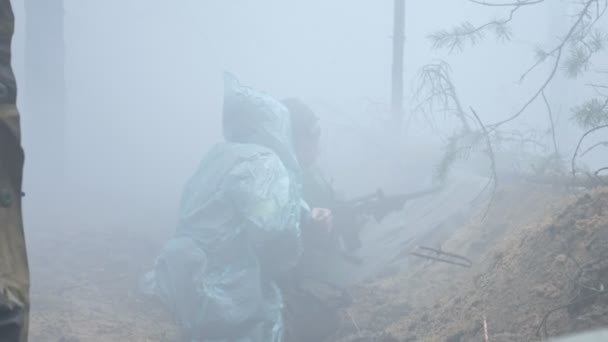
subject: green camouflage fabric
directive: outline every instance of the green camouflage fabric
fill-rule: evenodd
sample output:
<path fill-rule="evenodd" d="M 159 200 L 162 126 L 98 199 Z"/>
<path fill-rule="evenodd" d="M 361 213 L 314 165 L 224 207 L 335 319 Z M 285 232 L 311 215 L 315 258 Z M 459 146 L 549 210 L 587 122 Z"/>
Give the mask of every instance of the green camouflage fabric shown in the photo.
<path fill-rule="evenodd" d="M 27 337 L 29 302 L 29 275 L 22 221 L 21 203 L 22 171 L 24 159 L 24 154 L 20 142 L 20 135 L 19 114 L 16 108 L 16 83 L 11 64 L 11 42 L 14 30 L 14 18 L 11 5 L 9 0 L 0 0 L 0 341 L 26 341 Z"/>

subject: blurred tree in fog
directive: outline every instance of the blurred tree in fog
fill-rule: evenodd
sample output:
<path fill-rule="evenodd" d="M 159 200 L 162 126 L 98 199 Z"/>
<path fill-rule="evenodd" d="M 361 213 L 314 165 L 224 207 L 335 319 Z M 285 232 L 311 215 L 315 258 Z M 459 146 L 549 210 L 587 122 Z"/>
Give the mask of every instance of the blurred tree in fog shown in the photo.
<path fill-rule="evenodd" d="M 394 18 L 393 41 L 392 84 L 392 92 L 391 101 L 393 122 L 397 128 L 400 124 L 403 116 L 403 75 L 405 31 L 405 0 L 394 0 Z"/>
<path fill-rule="evenodd" d="M 26 26 L 25 61 L 25 108 L 24 113 L 31 118 L 29 134 L 35 138 L 31 150 L 31 161 L 34 167 L 41 167 L 54 176 L 61 176 L 66 162 L 66 146 L 65 148 L 67 118 L 66 112 L 65 77 L 64 11 L 64 0 L 25 0 Z"/>

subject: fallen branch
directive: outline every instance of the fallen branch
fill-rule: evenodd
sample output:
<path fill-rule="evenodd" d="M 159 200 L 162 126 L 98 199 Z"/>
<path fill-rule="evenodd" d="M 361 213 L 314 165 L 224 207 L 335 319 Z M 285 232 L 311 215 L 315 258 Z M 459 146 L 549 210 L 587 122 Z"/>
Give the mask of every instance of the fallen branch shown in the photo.
<path fill-rule="evenodd" d="M 456 254 L 443 251 L 439 249 L 432 248 L 423 246 L 417 246 L 411 254 L 411 255 L 435 261 L 451 264 L 463 267 L 468 268 L 472 267 L 473 263 L 470 259 Z"/>

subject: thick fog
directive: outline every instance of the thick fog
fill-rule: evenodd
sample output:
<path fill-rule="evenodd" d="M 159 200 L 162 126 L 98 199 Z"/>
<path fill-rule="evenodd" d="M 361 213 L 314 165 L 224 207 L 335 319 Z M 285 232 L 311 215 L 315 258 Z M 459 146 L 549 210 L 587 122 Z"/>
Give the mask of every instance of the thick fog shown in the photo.
<path fill-rule="evenodd" d="M 174 194 L 176 185 L 180 185 L 208 146 L 219 139 L 222 96 L 221 74 L 225 70 L 233 72 L 247 84 L 280 97 L 297 96 L 307 101 L 331 121 L 345 121 L 341 116 L 380 115 L 389 102 L 392 18 L 392 2 L 313 1 L 302 3 L 279 1 L 242 1 L 220 2 L 182 1 L 178 4 L 132 0 L 107 2 L 65 1 L 66 94 L 68 103 L 66 152 L 69 156 L 69 178 L 87 178 L 82 182 L 99 184 L 102 179 L 122 188 L 127 183 L 131 189 L 161 188 Z M 405 62 L 405 106 L 407 110 L 419 68 L 436 59 L 444 59 L 452 65 L 454 81 L 463 104 L 473 106 L 487 123 L 495 121 L 513 114 L 526 100 L 530 90 L 535 89 L 548 70 L 540 70 L 522 85 L 517 84 L 521 72 L 534 62 L 534 48 L 537 43 L 550 47 L 565 27 L 560 3 L 524 12 L 514 21 L 513 42 L 497 43 L 490 35 L 484 42 L 461 53 L 430 49 L 429 34 L 438 29 L 450 27 L 466 20 L 480 24 L 505 12 L 464 2 L 433 1 L 407 3 Z M 577 98 L 560 76 L 548 91 L 556 112 L 566 117 Z M 19 75 L 23 74 L 24 13 L 17 3 L 18 34 L 15 40 L 15 64 Z M 544 121 L 544 105 L 539 101 L 524 114 L 531 121 Z M 25 112 L 25 146 L 33 151 L 42 143 L 27 134 L 27 127 L 34 124 Z M 408 119 L 409 136 L 415 136 L 424 123 Z M 539 22 L 538 10 L 546 12 L 546 20 Z M 32 179 L 37 176 L 35 170 L 27 170 Z M 21 82 L 23 95 L 28 86 Z"/>
<path fill-rule="evenodd" d="M 27 157 L 25 173 L 25 213 L 28 238 L 41 232 L 50 235 L 71 225 L 93 229 L 110 229 L 161 241 L 173 232 L 182 187 L 210 146 L 221 140 L 221 119 L 223 95 L 222 72 L 231 71 L 242 83 L 280 98 L 298 97 L 309 103 L 322 118 L 324 151 L 321 163 L 335 181 L 348 195 L 368 191 L 380 186 L 404 193 L 429 184 L 444 140 L 457 128 L 454 121 L 438 119 L 435 131 L 421 115 L 413 113 L 413 99 L 421 66 L 443 59 L 451 65 L 454 84 L 464 108 L 473 107 L 485 124 L 497 122 L 518 111 L 550 73 L 550 64 L 540 67 L 520 84 L 520 75 L 536 62 L 534 48 L 552 48 L 568 27 L 568 2 L 558 1 L 520 11 L 512 23 L 512 41 L 499 43 L 491 34 L 477 45 L 453 52 L 433 48 L 428 36 L 438 29 L 448 29 L 465 21 L 477 24 L 509 15 L 502 7 L 481 7 L 466 1 L 444 0 L 407 1 L 406 18 L 404 118 L 403 135 L 396 137 L 381 133 L 389 113 L 392 53 L 393 1 L 312 0 L 306 1 L 265 0 L 200 1 L 116 0 L 97 1 L 65 0 L 64 32 L 65 52 L 66 135 L 63 150 L 49 152 L 47 143 L 33 134 L 37 118 L 28 113 L 25 47 L 27 14 L 21 1 L 14 1 L 17 24 L 13 62 L 18 79 L 22 117 L 23 142 Z M 561 70 L 546 92 L 558 121 L 557 135 L 562 154 L 570 156 L 581 131 L 571 123 L 571 108 L 583 102 L 593 92 L 581 85 L 593 79 L 569 80 Z M 544 103 L 537 99 L 512 127 L 547 127 L 547 115 Z M 48 165 L 65 159 L 63 176 L 48 172 Z M 605 67 L 599 59 L 592 68 Z M 54 158 L 52 153 L 63 154 L 66 158 Z M 50 62 L 39 55 L 39 63 Z"/>

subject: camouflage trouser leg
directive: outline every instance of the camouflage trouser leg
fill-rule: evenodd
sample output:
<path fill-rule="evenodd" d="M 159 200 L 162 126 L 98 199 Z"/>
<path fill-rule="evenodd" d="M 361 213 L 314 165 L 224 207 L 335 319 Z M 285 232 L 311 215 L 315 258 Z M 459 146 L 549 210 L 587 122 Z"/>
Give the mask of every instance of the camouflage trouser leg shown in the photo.
<path fill-rule="evenodd" d="M 0 0 L 0 342 L 18 342 L 27 341 L 29 297 L 29 274 L 21 212 L 21 197 L 22 171 L 24 156 L 20 141 L 19 113 L 16 108 L 16 84 L 11 65 L 11 42 L 14 29 L 14 20 L 10 0 Z"/>
<path fill-rule="evenodd" d="M 27 341 L 27 323 L 29 300 L 29 277 L 21 215 L 21 193 L 19 176 L 17 184 L 14 177 L 20 175 L 23 155 L 20 146 L 14 144 L 14 135 L 2 119 L 7 118 L 5 114 L 11 111 L 10 106 L 0 105 L 0 342 Z"/>
<path fill-rule="evenodd" d="M 23 307 L 9 302 L 7 298 L 0 296 L 0 342 L 27 341 L 27 310 Z"/>

